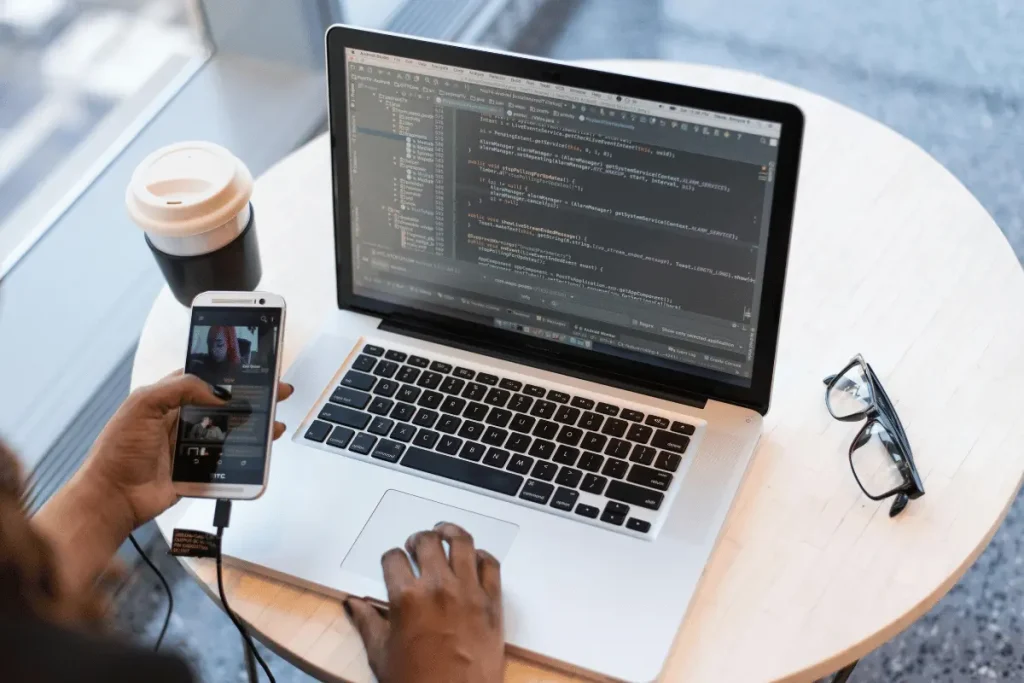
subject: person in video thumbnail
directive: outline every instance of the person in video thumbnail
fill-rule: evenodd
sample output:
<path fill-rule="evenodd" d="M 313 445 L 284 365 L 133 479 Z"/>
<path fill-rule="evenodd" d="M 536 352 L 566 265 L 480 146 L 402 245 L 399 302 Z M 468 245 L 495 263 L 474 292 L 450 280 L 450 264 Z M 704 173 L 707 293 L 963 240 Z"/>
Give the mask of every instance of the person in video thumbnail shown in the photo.
<path fill-rule="evenodd" d="M 212 419 L 208 415 L 199 422 L 193 425 L 189 433 L 189 439 L 196 440 L 221 441 L 226 437 L 225 431 L 213 423 Z"/>
<path fill-rule="evenodd" d="M 215 325 L 210 327 L 207 334 L 207 353 L 203 364 L 205 371 L 223 377 L 229 377 L 234 375 L 240 367 L 242 357 L 236 329 L 232 326 Z"/>

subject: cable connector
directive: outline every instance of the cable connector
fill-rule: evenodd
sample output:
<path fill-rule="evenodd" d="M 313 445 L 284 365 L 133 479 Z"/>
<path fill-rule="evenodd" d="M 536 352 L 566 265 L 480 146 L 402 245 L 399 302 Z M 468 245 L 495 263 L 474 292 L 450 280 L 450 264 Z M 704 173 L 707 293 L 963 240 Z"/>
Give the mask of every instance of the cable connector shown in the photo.
<path fill-rule="evenodd" d="M 214 525 L 219 531 L 228 527 L 230 522 L 232 500 L 218 499 L 216 504 L 213 521 Z"/>

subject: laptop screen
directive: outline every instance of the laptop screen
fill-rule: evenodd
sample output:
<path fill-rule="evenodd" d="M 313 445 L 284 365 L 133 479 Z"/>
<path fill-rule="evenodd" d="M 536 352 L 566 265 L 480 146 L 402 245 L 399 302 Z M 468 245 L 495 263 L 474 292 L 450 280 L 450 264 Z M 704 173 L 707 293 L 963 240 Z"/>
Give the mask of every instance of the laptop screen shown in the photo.
<path fill-rule="evenodd" d="M 402 57 L 346 48 L 352 280 L 354 294 L 614 356 L 750 387 L 781 124 Z"/>

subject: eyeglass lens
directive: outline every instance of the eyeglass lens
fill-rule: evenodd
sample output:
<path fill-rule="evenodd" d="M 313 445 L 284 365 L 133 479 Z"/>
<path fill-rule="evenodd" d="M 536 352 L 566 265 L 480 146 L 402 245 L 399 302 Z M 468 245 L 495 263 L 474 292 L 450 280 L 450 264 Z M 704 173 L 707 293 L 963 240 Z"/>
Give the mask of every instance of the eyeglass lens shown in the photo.
<path fill-rule="evenodd" d="M 870 406 L 872 402 L 870 384 L 863 367 L 860 363 L 855 363 L 835 380 L 827 394 L 827 399 L 830 410 L 835 417 L 842 418 L 865 412 Z"/>
<path fill-rule="evenodd" d="M 897 443 L 882 424 L 873 420 L 860 433 L 851 450 L 850 459 L 855 475 L 865 493 L 873 497 L 883 497 L 901 487 L 905 482 L 905 476 L 899 465 L 904 463 L 904 457 Z"/>

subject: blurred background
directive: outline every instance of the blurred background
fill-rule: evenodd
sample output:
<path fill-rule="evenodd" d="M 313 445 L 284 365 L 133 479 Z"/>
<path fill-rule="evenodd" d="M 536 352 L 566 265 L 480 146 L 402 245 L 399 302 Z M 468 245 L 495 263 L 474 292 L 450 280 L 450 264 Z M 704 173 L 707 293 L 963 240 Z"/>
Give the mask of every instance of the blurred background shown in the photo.
<path fill-rule="evenodd" d="M 333 21 L 519 51 L 561 59 L 645 58 L 712 64 L 759 73 L 809 89 L 878 119 L 921 146 L 960 179 L 997 221 L 1020 258 L 1024 258 L 1024 40 L 1024 5 L 1017 0 L 835 0 L 825 3 L 802 0 L 466 0 L 0 0 L 0 374 L 9 390 L 0 397 L 0 432 L 22 454 L 32 475 L 29 505 L 38 506 L 77 467 L 93 437 L 127 392 L 132 356 L 143 321 L 162 282 L 141 237 L 124 215 L 123 192 L 132 168 L 153 148 L 182 139 L 209 139 L 228 146 L 258 174 L 324 128 L 322 30 Z M 986 553 L 949 595 L 922 620 L 860 663 L 851 681 L 946 681 L 1024 679 L 1022 512 L 1018 502 Z M 187 653 L 206 681 L 244 680 L 240 643 L 227 619 L 175 563 L 165 559 L 160 538 L 149 533 L 149 547 L 173 583 L 178 602 L 169 642 Z M 154 578 L 142 567 L 131 572 L 115 604 L 118 627 L 144 640 L 155 636 L 165 605 Z M 272 659 L 279 680 L 310 680 L 281 660 Z"/>

